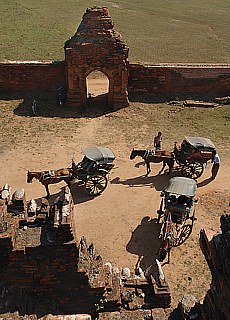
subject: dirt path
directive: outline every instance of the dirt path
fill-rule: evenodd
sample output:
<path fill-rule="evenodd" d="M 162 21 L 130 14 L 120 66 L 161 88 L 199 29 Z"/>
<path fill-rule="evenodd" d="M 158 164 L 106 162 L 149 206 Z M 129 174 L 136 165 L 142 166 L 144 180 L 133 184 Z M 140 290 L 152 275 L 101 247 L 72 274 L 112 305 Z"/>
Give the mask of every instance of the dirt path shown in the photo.
<path fill-rule="evenodd" d="M 117 126 L 113 140 L 109 137 L 115 129 L 111 124 L 110 116 L 104 115 L 92 118 L 71 119 L 18 117 L 13 112 L 8 114 L 12 128 L 17 124 L 27 132 L 20 135 L 20 142 L 16 144 L 14 148 L 10 146 L 0 150 L 2 170 L 0 181 L 1 186 L 6 182 L 10 184 L 14 191 L 22 187 L 26 189 L 27 199 L 45 196 L 45 188 L 37 181 L 30 184 L 26 183 L 26 170 L 36 170 L 55 169 L 69 166 L 73 156 L 77 163 L 84 157 L 80 150 L 84 147 L 102 145 L 107 141 L 106 146 L 110 147 L 116 155 L 115 167 L 110 176 L 110 184 L 100 197 L 89 198 L 80 187 L 72 186 L 75 203 L 75 220 L 78 232 L 79 238 L 84 235 L 88 241 L 94 243 L 98 254 L 102 255 L 104 262 L 110 261 L 114 266 L 123 267 L 128 267 L 133 271 L 138 261 L 144 270 L 154 261 L 156 252 L 159 246 L 159 233 L 160 225 L 156 224 L 156 213 L 160 203 L 160 192 L 165 186 L 169 178 L 167 174 L 158 175 L 161 164 L 152 165 L 152 172 L 148 178 L 143 177 L 147 169 L 141 164 L 141 159 L 129 160 L 129 156 L 133 146 L 122 136 L 122 126 Z M 216 180 L 211 182 L 207 180 L 210 175 L 211 163 L 206 169 L 202 177 L 198 179 L 198 186 L 197 195 L 200 199 L 197 211 L 197 219 L 192 233 L 188 240 L 181 246 L 172 250 L 171 264 L 163 267 L 172 292 L 173 299 L 171 308 L 175 307 L 184 293 L 195 294 L 199 299 L 205 294 L 209 287 L 211 279 L 210 273 L 199 247 L 199 230 L 205 227 L 219 228 L 219 218 L 225 211 L 229 211 L 230 183 L 229 161 L 226 156 Z M 53 198 L 57 195 L 64 184 L 62 183 L 50 187 Z M 123 113 L 122 121 L 127 121 L 129 117 L 135 117 L 131 107 Z M 39 124 L 41 128 L 30 136 L 30 131 Z M 31 127 L 27 131 L 28 122 Z M 111 116 L 116 117 L 116 112 Z"/>

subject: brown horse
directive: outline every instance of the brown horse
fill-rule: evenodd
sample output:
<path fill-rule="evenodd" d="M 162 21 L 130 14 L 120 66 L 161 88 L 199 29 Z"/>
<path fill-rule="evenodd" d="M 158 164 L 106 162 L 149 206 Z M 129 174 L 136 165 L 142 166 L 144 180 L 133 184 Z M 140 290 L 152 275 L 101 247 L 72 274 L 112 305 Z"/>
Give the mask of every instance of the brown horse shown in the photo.
<path fill-rule="evenodd" d="M 27 176 L 27 183 L 31 183 L 33 179 L 34 178 L 38 180 L 44 185 L 47 193 L 47 199 L 50 195 L 50 194 L 48 186 L 50 184 L 60 183 L 58 182 L 65 181 L 68 185 L 69 186 L 70 185 L 70 181 L 74 179 L 74 177 L 72 175 L 72 170 L 68 168 L 63 169 L 54 170 L 46 171 L 40 171 L 36 172 L 32 171 L 33 172 L 28 171 Z"/>
<path fill-rule="evenodd" d="M 156 163 L 158 163 L 163 162 L 163 166 L 159 173 L 160 174 L 164 169 L 167 163 L 169 170 L 168 174 L 170 174 L 174 164 L 174 157 L 172 153 L 167 153 L 163 151 L 142 150 L 137 150 L 133 149 L 130 156 L 130 160 L 132 160 L 137 156 L 138 156 L 142 157 L 146 164 L 147 172 L 145 176 L 147 177 L 151 171 L 150 164 L 151 162 Z"/>

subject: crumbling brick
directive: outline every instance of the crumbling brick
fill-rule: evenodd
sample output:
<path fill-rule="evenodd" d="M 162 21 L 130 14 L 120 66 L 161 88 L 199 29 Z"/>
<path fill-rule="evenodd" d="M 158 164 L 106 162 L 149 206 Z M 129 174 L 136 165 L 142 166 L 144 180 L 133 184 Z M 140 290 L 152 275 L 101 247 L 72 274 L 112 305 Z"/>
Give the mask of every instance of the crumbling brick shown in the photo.
<path fill-rule="evenodd" d="M 67 104 L 79 107 L 87 105 L 86 78 L 92 71 L 98 70 L 105 74 L 108 78 L 110 83 L 108 97 L 108 106 L 117 109 L 128 105 L 128 93 L 127 89 L 128 83 L 128 48 L 125 43 L 120 34 L 114 30 L 112 21 L 107 7 L 95 7 L 87 9 L 79 26 L 74 36 L 65 43 L 65 55 L 67 70 L 67 85 L 68 89 L 67 96 Z"/>

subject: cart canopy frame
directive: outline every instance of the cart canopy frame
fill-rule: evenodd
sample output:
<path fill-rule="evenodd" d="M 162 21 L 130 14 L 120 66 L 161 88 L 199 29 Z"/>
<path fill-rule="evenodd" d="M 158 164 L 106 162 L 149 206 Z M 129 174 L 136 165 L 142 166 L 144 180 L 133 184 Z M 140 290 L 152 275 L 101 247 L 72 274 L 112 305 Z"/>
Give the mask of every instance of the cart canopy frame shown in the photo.
<path fill-rule="evenodd" d="M 108 163 L 108 164 L 113 162 L 115 158 L 115 156 L 111 149 L 110 149 L 106 147 L 92 147 L 90 148 L 85 148 L 82 150 L 85 157 L 92 161 L 94 161 L 100 163 Z"/>
<path fill-rule="evenodd" d="M 198 149 L 201 149 L 207 151 L 213 151 L 215 148 L 216 150 L 215 146 L 211 140 L 207 138 L 201 137 L 199 137 L 185 136 L 185 139 L 189 144 Z"/>
<path fill-rule="evenodd" d="M 184 177 L 174 177 L 170 179 L 167 186 L 164 190 L 166 192 L 171 194 L 180 195 L 184 195 L 188 197 L 194 197 L 196 192 L 197 185 L 196 181 L 190 178 Z"/>

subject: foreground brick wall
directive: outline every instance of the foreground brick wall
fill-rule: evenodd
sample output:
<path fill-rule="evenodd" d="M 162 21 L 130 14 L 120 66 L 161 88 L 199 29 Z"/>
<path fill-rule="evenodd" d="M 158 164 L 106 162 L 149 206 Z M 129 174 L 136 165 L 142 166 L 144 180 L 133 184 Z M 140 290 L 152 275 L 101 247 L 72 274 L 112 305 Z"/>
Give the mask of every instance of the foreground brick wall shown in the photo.
<path fill-rule="evenodd" d="M 209 266 L 210 270 L 212 274 L 212 282 L 208 291 L 204 299 L 203 304 L 200 305 L 203 317 L 201 319 L 210 320 L 230 320 L 230 305 L 229 301 L 230 291 L 230 215 L 226 214 L 221 216 L 220 220 L 221 224 L 221 232 L 208 229 L 201 230 L 200 237 L 200 245 Z"/>
<path fill-rule="evenodd" d="M 169 65 L 147 66 L 136 64 L 131 64 L 128 66 L 129 76 L 129 80 L 128 89 L 129 93 L 145 93 L 166 95 L 193 94 L 217 96 L 221 96 L 230 95 L 230 65 Z M 58 87 L 65 85 L 66 80 L 65 65 L 65 61 L 56 62 L 52 61 L 41 62 L 5 62 L 0 63 L 0 90 L 4 91 L 41 90 L 56 91 Z"/>
<path fill-rule="evenodd" d="M 0 90 L 9 91 L 16 91 L 39 90 L 46 90 L 50 91 L 57 90 L 60 86 L 64 86 L 66 81 L 65 76 L 65 61 L 45 61 L 47 62 L 41 61 L 21 61 L 10 62 L 0 63 Z"/>
<path fill-rule="evenodd" d="M 163 309 L 169 307 L 171 302 L 171 296 L 166 280 L 159 277 L 160 271 L 153 264 L 146 277 L 142 271 L 135 275 L 127 268 L 121 271 L 108 262 L 104 263 L 101 256 L 97 255 L 93 244 L 88 245 L 84 236 L 79 242 L 76 230 L 72 227 L 74 223 L 74 204 L 70 190 L 67 186 L 51 206 L 45 197 L 39 200 L 35 209 L 31 207 L 32 201 L 26 201 L 25 193 L 21 191 L 13 195 L 12 200 L 1 197 L 2 193 L 0 189 L 0 319 L 7 319 L 1 315 L 9 312 L 9 319 L 19 319 L 19 315 L 11 313 L 17 310 L 19 314 L 29 314 L 33 320 L 41 319 L 41 315 L 50 314 L 61 315 L 55 319 L 67 320 L 67 316 L 60 317 L 64 314 L 71 314 L 68 319 L 90 320 L 90 314 L 94 320 L 101 313 L 107 312 L 101 319 L 112 319 L 115 312 L 116 319 L 143 319 L 145 315 L 154 319 L 159 319 L 158 315 L 162 315 L 161 320 L 165 319 L 165 313 Z M 81 318 L 74 314 L 86 314 L 86 318 Z M 123 308 L 127 313 L 120 312 Z M 51 319 L 51 315 L 44 319 Z M 25 317 L 20 319 L 29 320 Z"/>

